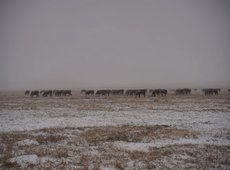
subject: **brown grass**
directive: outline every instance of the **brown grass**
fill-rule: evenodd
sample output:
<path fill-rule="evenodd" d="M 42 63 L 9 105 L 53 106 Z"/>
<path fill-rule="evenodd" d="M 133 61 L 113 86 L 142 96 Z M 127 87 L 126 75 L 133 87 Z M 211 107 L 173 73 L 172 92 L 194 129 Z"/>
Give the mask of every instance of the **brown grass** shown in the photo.
<path fill-rule="evenodd" d="M 120 141 L 131 142 L 149 142 L 156 139 L 170 138 L 168 139 L 185 137 L 190 138 L 196 138 L 199 133 L 182 129 L 173 128 L 169 126 L 165 125 L 145 126 L 132 126 L 126 125 L 124 126 L 120 126 L 116 127 L 112 126 L 107 126 L 106 128 L 102 127 L 98 127 L 90 128 L 80 135 L 83 138 L 90 144 L 94 144 L 106 142 Z"/>
<path fill-rule="evenodd" d="M 150 142 L 156 139 L 196 138 L 199 133 L 196 132 L 163 125 L 149 126 L 127 126 L 87 127 L 89 128 L 48 128 L 34 131 L 20 132 L 0 133 L 0 137 L 2 144 L 3 157 L 0 160 L 1 168 L 5 169 L 12 168 L 19 168 L 17 164 L 6 161 L 10 158 L 25 154 L 35 154 L 39 157 L 50 157 L 59 160 L 59 163 L 52 162 L 48 162 L 43 165 L 37 165 L 30 168 L 41 168 L 45 169 L 52 168 L 69 168 L 74 165 L 74 166 L 81 167 L 80 169 L 87 169 L 91 166 L 94 169 L 100 169 L 100 166 L 111 166 L 119 169 L 123 169 L 127 168 L 127 164 L 131 159 L 134 163 L 133 168 L 138 169 L 139 164 L 148 169 L 162 168 L 167 169 L 167 164 L 177 169 L 186 165 L 190 165 L 196 169 L 202 168 L 207 169 L 211 167 L 228 167 L 230 163 L 228 158 L 230 153 L 230 148 L 226 146 L 196 145 L 176 145 L 160 148 L 156 148 L 152 147 L 148 152 L 136 151 L 131 151 L 116 147 L 113 143 L 114 141 L 137 142 Z M 18 146 L 14 143 L 26 139 L 30 139 L 38 141 L 40 145 L 22 146 Z M 186 155 L 186 159 L 182 157 L 178 159 L 178 166 L 171 159 L 174 155 Z M 71 162 L 68 163 L 62 159 L 71 158 Z M 42 132 L 46 134 L 43 135 L 35 135 Z M 164 161 L 169 159 L 166 165 Z M 66 136 L 67 131 L 70 136 Z"/>
<path fill-rule="evenodd" d="M 23 91 L 21 95 L 5 94 L 0 94 L 0 109 L 15 110 L 38 110 L 41 108 L 47 109 L 47 110 L 55 108 L 75 108 L 79 111 L 116 111 L 119 105 L 119 111 L 142 108 L 147 109 L 154 110 L 162 106 L 169 106 L 170 110 L 172 105 L 179 109 L 177 111 L 186 111 L 186 108 L 180 108 L 181 104 L 185 102 L 186 103 L 198 105 L 202 104 L 203 108 L 211 109 L 216 110 L 220 109 L 219 106 L 224 106 L 229 107 L 230 102 L 230 93 L 223 93 L 219 95 L 215 96 L 205 96 L 201 94 L 195 93 L 191 95 L 185 95 L 187 96 L 180 95 L 176 95 L 172 94 L 172 93 L 165 97 L 145 98 L 144 97 L 138 98 L 136 97 L 118 96 L 101 97 L 93 96 L 88 97 L 76 95 L 65 97 L 41 97 L 35 98 L 27 97 L 23 96 Z"/>
<path fill-rule="evenodd" d="M 65 137 L 64 136 L 56 135 L 47 135 L 49 136 L 39 135 L 41 136 L 36 136 L 35 138 L 38 142 L 38 143 L 42 144 L 55 143 L 59 142 L 60 141 L 65 139 Z"/>
<path fill-rule="evenodd" d="M 20 167 L 15 163 L 10 163 L 7 159 L 17 156 L 27 154 L 35 154 L 39 157 L 49 157 L 57 159 L 57 163 L 51 161 L 38 166 L 30 167 L 32 169 L 71 169 L 73 165 L 81 169 L 89 169 L 90 166 L 94 169 L 100 169 L 100 166 L 111 166 L 119 169 L 123 169 L 127 168 L 127 164 L 130 160 L 134 162 L 133 169 L 140 169 L 144 168 L 150 169 L 229 169 L 230 167 L 230 146 L 201 145 L 183 144 L 157 148 L 151 147 L 148 152 L 136 151 L 131 151 L 116 147 L 113 142 L 117 141 L 147 143 L 155 140 L 162 139 L 197 138 L 200 134 L 196 132 L 185 129 L 179 129 L 175 127 L 163 125 L 149 126 L 139 126 L 125 125 L 123 126 L 89 127 L 84 128 L 46 128 L 38 130 L 21 132 L 12 132 L 0 133 L 0 169 L 19 169 Z M 167 97 L 147 98 L 140 98 L 120 96 L 100 97 L 87 97 L 75 95 L 71 97 L 61 97 L 33 98 L 16 95 L 0 95 L 0 110 L 38 110 L 45 109 L 48 115 L 56 116 L 52 109 L 57 108 L 75 109 L 79 112 L 84 111 L 114 111 L 119 109 L 119 111 L 136 109 L 159 110 L 168 110 L 181 112 L 188 111 L 202 111 L 206 110 L 213 111 L 229 111 L 230 98 L 230 94 L 223 94 L 216 96 L 205 96 L 196 94 L 188 96 L 180 96 L 171 94 Z M 27 139 L 36 140 L 40 145 L 22 146 L 17 146 L 16 142 L 21 141 Z M 223 132 L 215 135 L 229 139 L 229 132 Z M 143 168 L 137 167 L 139 163 L 143 165 Z"/>

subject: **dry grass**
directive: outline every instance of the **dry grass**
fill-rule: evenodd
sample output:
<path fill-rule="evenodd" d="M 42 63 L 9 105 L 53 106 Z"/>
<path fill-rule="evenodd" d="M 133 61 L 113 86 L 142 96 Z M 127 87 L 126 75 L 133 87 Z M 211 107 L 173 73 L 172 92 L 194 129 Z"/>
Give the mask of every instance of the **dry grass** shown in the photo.
<path fill-rule="evenodd" d="M 171 94 L 165 97 L 158 97 L 152 98 L 146 97 L 136 98 L 138 97 L 116 96 L 108 96 L 104 97 L 92 96 L 88 97 L 77 95 L 70 96 L 66 97 L 42 97 L 34 98 L 22 96 L 23 92 L 22 91 L 21 95 L 5 94 L 0 94 L 0 109 L 15 110 L 38 110 L 41 108 L 45 108 L 48 110 L 54 108 L 75 108 L 79 111 L 117 111 L 118 108 L 120 112 L 121 111 L 133 109 L 141 109 L 139 108 L 154 110 L 163 107 L 168 106 L 169 110 L 174 108 L 179 109 L 176 111 L 185 111 L 189 108 L 180 107 L 183 103 L 196 105 L 200 107 L 202 103 L 202 109 L 212 109 L 217 112 L 220 108 L 219 106 L 225 107 L 229 107 L 230 101 L 230 93 L 225 93 L 215 96 L 205 96 L 201 94 L 196 93 L 191 95 L 184 96 Z M 189 109 L 193 109 L 190 106 Z M 174 106 L 173 108 L 170 106 Z"/>
<path fill-rule="evenodd" d="M 64 136 L 54 135 L 44 136 L 40 135 L 42 136 L 38 136 L 35 138 L 38 142 L 38 143 L 42 144 L 55 143 L 59 142 L 60 141 L 65 139 L 65 137 Z"/>
<path fill-rule="evenodd" d="M 10 163 L 8 160 L 13 157 L 23 155 L 35 154 L 40 158 L 48 157 L 52 159 L 35 166 L 28 166 L 28 169 L 99 169 L 102 167 L 109 167 L 119 169 L 188 169 L 230 169 L 230 147 L 226 146 L 185 144 L 168 146 L 157 148 L 152 146 L 148 151 L 128 150 L 116 146 L 113 142 L 120 141 L 130 143 L 147 143 L 162 139 L 166 140 L 171 139 L 177 140 L 182 138 L 191 139 L 195 139 L 201 135 L 197 132 L 186 129 L 179 129 L 175 127 L 165 125 L 147 126 L 124 125 L 124 126 L 91 127 L 73 128 L 46 128 L 32 131 L 0 133 L 0 169 L 19 169 L 20 167 L 15 163 Z M 52 111 L 53 108 L 75 109 L 80 113 L 82 111 L 123 111 L 136 109 L 137 110 L 169 110 L 173 112 L 195 111 L 199 112 L 208 111 L 225 111 L 229 112 L 230 98 L 230 94 L 223 94 L 216 96 L 205 96 L 196 94 L 188 96 L 180 96 L 171 94 L 167 97 L 147 98 L 140 98 L 120 96 L 100 97 L 87 97 L 74 95 L 70 97 L 61 97 L 33 98 L 16 95 L 0 95 L 0 110 L 32 110 L 45 110 L 48 115 L 56 116 Z M 16 143 L 27 139 L 37 141 L 39 145 L 18 146 Z M 229 132 L 226 131 L 215 136 L 229 139 Z"/>
<path fill-rule="evenodd" d="M 128 162 L 133 161 L 132 168 L 137 169 L 143 168 L 150 169 L 154 169 L 157 167 L 162 167 L 164 166 L 158 163 L 168 159 L 174 155 L 187 155 L 190 159 L 179 159 L 184 164 L 192 164 L 196 167 L 207 167 L 207 163 L 211 163 L 214 167 L 214 163 L 228 166 L 230 163 L 226 156 L 230 153 L 228 147 L 221 146 L 177 145 L 160 148 L 151 148 L 148 153 L 141 151 L 131 151 L 116 147 L 113 142 L 117 141 L 132 142 L 150 142 L 159 139 L 193 138 L 196 138 L 199 133 L 183 129 L 179 129 L 165 125 L 147 126 L 125 126 L 90 127 L 86 128 L 49 128 L 33 131 L 21 132 L 1 133 L 0 136 L 2 147 L 3 155 L 0 160 L 1 168 L 18 168 L 17 164 L 8 162 L 8 159 L 20 155 L 35 154 L 39 157 L 50 157 L 57 160 L 56 162 L 49 161 L 41 165 L 33 166 L 33 168 L 66 168 L 75 166 L 81 169 L 88 169 L 89 167 L 93 167 L 93 169 L 100 169 L 101 166 L 109 167 L 111 166 L 120 169 L 128 168 Z M 16 142 L 21 141 L 27 139 L 36 140 L 40 145 L 21 146 L 17 146 Z M 203 155 L 205 162 L 199 159 Z M 41 133 L 45 133 L 42 135 L 38 135 Z M 69 161 L 65 162 L 67 158 Z"/>
<path fill-rule="evenodd" d="M 102 127 L 88 128 L 84 133 L 80 134 L 80 137 L 84 138 L 88 143 L 93 144 L 101 143 L 106 142 L 120 141 L 129 142 L 149 142 L 156 139 L 161 139 L 165 138 L 169 139 L 176 138 L 181 138 L 185 137 L 192 138 L 196 138 L 198 134 L 197 132 L 194 132 L 183 129 L 172 128 L 172 127 L 166 125 L 144 126 L 131 126 L 126 125 L 124 126 L 120 126 L 116 127 L 112 126 L 107 126 L 106 128 Z"/>
<path fill-rule="evenodd" d="M 184 145 L 176 145 L 168 147 L 162 148 L 160 149 L 170 151 L 173 156 L 177 155 L 177 157 L 174 157 L 175 161 L 170 163 L 174 166 L 176 166 L 175 163 L 179 163 L 183 165 L 185 168 L 204 169 L 226 169 L 222 167 L 229 167 L 230 163 L 229 157 L 230 155 L 230 148 L 229 146 L 225 146 L 205 145 L 196 145 L 188 144 Z M 152 149 L 155 150 L 155 148 Z"/>

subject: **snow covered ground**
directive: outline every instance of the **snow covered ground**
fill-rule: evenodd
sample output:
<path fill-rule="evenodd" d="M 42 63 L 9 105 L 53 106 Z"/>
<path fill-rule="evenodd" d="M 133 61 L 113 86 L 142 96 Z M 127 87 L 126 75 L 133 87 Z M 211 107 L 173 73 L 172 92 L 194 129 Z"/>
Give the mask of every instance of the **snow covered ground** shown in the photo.
<path fill-rule="evenodd" d="M 1 155 L 1 166 L 4 167 L 17 165 L 22 168 L 29 167 L 40 167 L 42 162 L 46 162 L 48 168 L 52 166 L 81 169 L 85 166 L 90 169 L 96 168 L 101 169 L 163 169 L 167 168 L 172 169 L 200 168 L 229 169 L 230 167 L 229 153 L 230 141 L 230 94 L 223 94 L 216 96 L 204 96 L 197 94 L 196 95 L 182 96 L 170 95 L 166 97 L 151 98 L 119 97 L 85 97 L 81 96 L 63 97 L 33 98 L 16 95 L 2 95 L 0 99 L 0 124 L 1 142 L 0 149 L 4 152 Z M 80 142 L 81 146 L 76 146 L 76 141 L 78 141 L 77 135 L 86 133 L 88 128 L 94 130 L 98 127 L 106 129 L 109 127 L 124 127 L 122 126 L 136 127 L 145 127 L 166 126 L 172 129 L 172 132 L 179 130 L 185 130 L 188 135 L 180 136 L 177 135 L 165 137 L 158 136 L 158 138 L 153 137 L 149 140 L 144 139 L 135 141 L 123 140 L 119 138 L 113 140 L 105 141 L 100 138 L 103 142 L 94 144 L 96 148 L 92 148 L 91 144 L 84 135 L 81 139 L 87 141 Z M 48 154 L 39 156 L 36 151 L 28 153 L 22 149 L 30 145 L 34 148 L 43 147 L 55 147 L 62 146 L 67 153 L 58 158 Z M 48 136 L 51 130 L 53 135 L 66 137 L 53 143 L 47 143 L 36 141 L 36 135 L 45 136 L 44 129 L 50 129 Z M 157 153 L 160 148 L 160 153 L 159 159 L 153 160 L 149 163 L 141 158 L 137 159 L 133 154 L 139 152 L 147 154 Z M 24 138 L 15 138 L 11 144 L 13 149 L 9 152 L 18 151 L 15 153 L 10 153 L 7 157 L 5 149 L 7 145 L 5 136 L 10 134 L 25 136 Z M 109 152 L 114 149 L 119 154 L 123 155 L 126 160 L 119 160 L 116 154 L 111 160 L 103 157 L 104 152 Z M 206 164 L 199 161 L 195 162 L 194 159 L 199 155 L 198 150 L 203 150 L 206 155 Z M 100 163 L 91 156 L 94 154 L 101 158 Z M 216 156 L 210 149 L 214 146 L 218 154 Z M 73 139 L 75 143 L 71 148 L 67 148 L 68 142 L 73 143 Z M 210 157 L 218 157 L 222 158 L 218 161 L 214 161 Z M 195 137 L 191 137 L 190 132 L 196 134 Z M 79 163 L 77 165 L 73 163 L 77 159 Z M 164 156 L 163 151 L 170 154 Z M 176 147 L 177 151 L 171 153 Z M 131 127 L 129 131 L 134 133 Z M 56 129 L 66 129 L 58 131 Z M 165 133 L 163 129 L 160 133 Z M 178 152 L 183 149 L 183 153 Z M 103 147 L 106 151 L 102 152 Z M 188 155 L 194 153 L 194 155 Z"/>

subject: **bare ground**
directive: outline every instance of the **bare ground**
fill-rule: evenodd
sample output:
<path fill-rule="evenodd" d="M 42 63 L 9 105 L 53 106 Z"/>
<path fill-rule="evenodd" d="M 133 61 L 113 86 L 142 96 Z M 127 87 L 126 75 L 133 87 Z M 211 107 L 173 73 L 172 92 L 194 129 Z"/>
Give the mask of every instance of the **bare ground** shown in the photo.
<path fill-rule="evenodd" d="M 76 95 L 69 97 L 61 97 L 35 98 L 25 97 L 14 93 L 12 94 L 1 94 L 0 99 L 0 169 L 95 169 L 204 169 L 230 169 L 230 94 L 223 94 L 216 96 L 205 96 L 197 94 L 188 96 L 182 96 L 170 95 L 166 97 L 151 98 L 113 97 L 87 97 Z"/>

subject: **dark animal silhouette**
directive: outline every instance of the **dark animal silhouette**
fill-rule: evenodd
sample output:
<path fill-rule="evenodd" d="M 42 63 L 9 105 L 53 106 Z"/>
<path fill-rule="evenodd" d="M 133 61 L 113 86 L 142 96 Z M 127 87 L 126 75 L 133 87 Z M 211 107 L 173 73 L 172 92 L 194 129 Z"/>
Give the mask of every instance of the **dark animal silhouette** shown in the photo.
<path fill-rule="evenodd" d="M 111 91 L 112 90 L 97 90 L 96 94 L 94 95 L 103 96 L 107 96 L 105 95 L 109 96 Z"/>
<path fill-rule="evenodd" d="M 80 94 L 85 95 L 86 90 L 84 89 L 82 89 L 80 93 Z"/>
<path fill-rule="evenodd" d="M 126 90 L 125 94 L 129 96 L 134 96 L 136 94 L 136 90 L 132 89 L 127 89 L 129 90 Z"/>
<path fill-rule="evenodd" d="M 24 95 L 29 96 L 30 95 L 30 91 L 28 90 L 26 90 L 24 94 Z"/>
<path fill-rule="evenodd" d="M 35 97 L 39 97 L 39 91 L 37 90 L 33 91 L 31 91 L 30 96 L 32 97 L 37 96 Z"/>
<path fill-rule="evenodd" d="M 145 98 L 147 90 L 148 89 L 139 89 L 138 91 L 137 89 L 136 96 L 138 96 L 140 98 L 142 94 Z"/>
<path fill-rule="evenodd" d="M 54 96 L 71 96 L 72 95 L 71 90 L 54 90 L 53 92 Z"/>
<path fill-rule="evenodd" d="M 142 94 L 145 98 L 147 90 L 148 89 L 128 89 L 125 93 L 126 95 L 131 96 L 138 96 L 140 98 Z"/>
<path fill-rule="evenodd" d="M 41 93 L 40 94 L 44 97 L 52 96 L 53 93 L 52 90 L 43 90 L 39 92 Z"/>
<path fill-rule="evenodd" d="M 86 90 L 85 92 L 85 96 L 90 96 L 94 95 L 94 90 Z"/>
<path fill-rule="evenodd" d="M 166 89 L 158 89 L 152 90 L 153 89 L 149 90 L 150 95 L 155 97 L 156 96 L 166 96 L 168 92 Z"/>
<path fill-rule="evenodd" d="M 120 89 L 116 90 L 111 90 L 111 94 L 114 95 L 123 95 L 124 94 L 124 90 L 123 89 Z"/>
<path fill-rule="evenodd" d="M 202 89 L 202 90 L 204 93 L 204 95 L 218 95 L 218 93 L 222 90 L 219 88 L 214 88 L 216 89 L 210 88 L 206 88 L 208 89 Z"/>
<path fill-rule="evenodd" d="M 182 88 L 184 89 L 176 89 L 175 94 L 178 95 L 187 95 L 191 94 L 191 89 L 187 88 Z"/>

